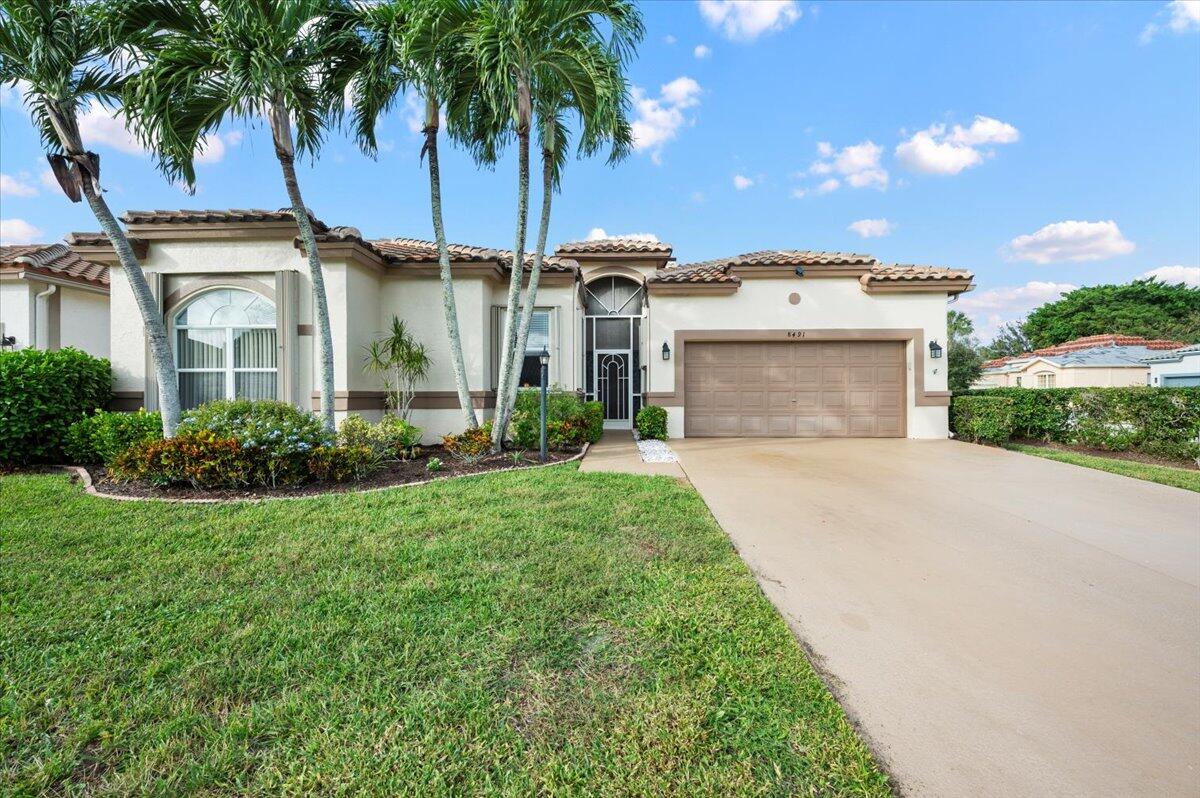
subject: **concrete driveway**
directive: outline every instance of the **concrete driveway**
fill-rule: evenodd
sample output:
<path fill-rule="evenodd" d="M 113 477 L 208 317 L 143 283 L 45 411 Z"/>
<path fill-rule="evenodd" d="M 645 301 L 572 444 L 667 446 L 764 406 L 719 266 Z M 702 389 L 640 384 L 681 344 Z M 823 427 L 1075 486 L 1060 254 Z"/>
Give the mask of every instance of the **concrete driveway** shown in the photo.
<path fill-rule="evenodd" d="M 687 473 L 760 581 L 765 592 L 787 618 L 904 794 L 950 796 L 1194 796 L 1200 794 L 1200 494 L 1015 453 L 950 441 L 690 439 L 672 442 Z"/>

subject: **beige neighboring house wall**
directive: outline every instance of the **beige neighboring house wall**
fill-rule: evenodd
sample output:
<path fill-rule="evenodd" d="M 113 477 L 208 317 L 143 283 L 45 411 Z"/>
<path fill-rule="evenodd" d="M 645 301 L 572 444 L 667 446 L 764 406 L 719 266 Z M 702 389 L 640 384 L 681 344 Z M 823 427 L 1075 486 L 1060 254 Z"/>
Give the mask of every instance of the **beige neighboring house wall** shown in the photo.
<path fill-rule="evenodd" d="M 12 349 L 35 348 L 49 350 L 72 347 L 97 357 L 109 357 L 110 290 L 108 269 L 102 265 L 84 260 L 62 243 L 0 246 L 0 332 L 15 339 Z"/>
<path fill-rule="evenodd" d="M 972 387 L 1025 387 L 1030 388 L 1047 387 L 1039 384 L 1039 375 L 1053 375 L 1055 388 L 1146 386 L 1149 366 L 1106 367 L 1102 366 L 1078 366 L 1064 367 L 1038 358 L 1020 370 L 1004 373 L 983 375 Z"/>
<path fill-rule="evenodd" d="M 929 359 L 929 341 L 944 343 L 947 296 L 970 289 L 970 273 L 925 267 L 885 267 L 868 256 L 855 256 L 854 267 L 817 268 L 800 278 L 792 267 L 758 269 L 752 264 L 720 271 L 701 263 L 708 286 L 681 286 L 696 265 L 675 265 L 669 244 L 614 241 L 565 244 L 549 259 L 539 289 L 537 307 L 549 313 L 550 383 L 563 389 L 589 392 L 584 327 L 586 292 L 612 276 L 631 281 L 643 299 L 638 325 L 639 400 L 667 406 L 671 436 L 683 435 L 685 411 L 678 380 L 687 339 L 753 331 L 764 340 L 884 340 L 901 342 L 905 351 L 907 436 L 916 438 L 945 438 L 948 430 L 945 359 Z M 248 290 L 276 304 L 277 398 L 308 408 L 316 406 L 317 358 L 310 280 L 290 215 L 282 211 L 133 212 L 123 217 L 172 334 L 175 317 L 188 301 L 220 287 Z M 382 380 L 363 370 L 365 347 L 388 330 L 395 314 L 429 351 L 434 367 L 415 400 L 412 421 L 423 428 L 427 443 L 462 428 L 444 319 L 435 248 L 427 242 L 404 239 L 364 240 L 354 228 L 330 228 L 316 221 L 334 342 L 335 406 L 339 420 L 352 412 L 378 419 L 385 408 Z M 508 255 L 500 250 L 452 245 L 456 303 L 472 400 L 482 420 L 493 412 L 508 282 Z M 156 406 L 156 392 L 140 318 L 124 273 L 93 235 L 75 234 L 79 248 L 107 261 L 111 269 L 111 329 L 116 405 L 130 409 Z M 841 254 L 778 251 L 771 257 L 837 260 Z M 673 349 L 672 359 L 664 361 L 661 352 L 664 341 Z"/>

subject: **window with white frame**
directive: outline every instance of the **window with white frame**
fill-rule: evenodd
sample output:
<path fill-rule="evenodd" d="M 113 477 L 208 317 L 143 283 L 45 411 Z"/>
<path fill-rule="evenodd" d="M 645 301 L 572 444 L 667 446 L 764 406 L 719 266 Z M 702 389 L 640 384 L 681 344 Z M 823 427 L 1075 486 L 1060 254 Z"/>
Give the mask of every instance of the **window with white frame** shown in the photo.
<path fill-rule="evenodd" d="M 1037 374 L 1037 388 L 1055 388 L 1055 373 L 1041 373 Z"/>
<path fill-rule="evenodd" d="M 189 301 L 176 315 L 174 321 L 175 351 L 181 406 L 186 409 L 216 399 L 272 399 L 276 397 L 277 374 L 276 311 L 271 301 L 251 291 L 229 288 L 221 288 L 206 292 Z"/>
<path fill-rule="evenodd" d="M 551 342 L 551 312 L 547 310 L 535 310 L 530 320 L 528 335 L 518 385 L 523 386 L 540 386 L 540 361 L 539 356 L 543 350 L 549 350 Z"/>

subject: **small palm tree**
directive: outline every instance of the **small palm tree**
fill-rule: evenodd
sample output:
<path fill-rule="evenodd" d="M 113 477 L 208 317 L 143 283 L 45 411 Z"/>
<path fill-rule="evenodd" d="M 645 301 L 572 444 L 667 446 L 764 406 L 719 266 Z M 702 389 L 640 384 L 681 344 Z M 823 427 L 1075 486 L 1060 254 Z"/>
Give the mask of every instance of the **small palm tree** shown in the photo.
<path fill-rule="evenodd" d="M 326 89 L 333 106 L 349 102 L 351 129 L 362 150 L 373 158 L 377 153 L 376 128 L 380 116 L 390 110 L 407 90 L 419 92 L 425 108 L 423 157 L 428 159 L 432 221 L 438 254 L 444 315 L 457 393 L 467 429 L 478 427 L 467 378 L 444 223 L 438 151 L 438 139 L 443 97 L 452 96 L 467 80 L 470 65 L 462 45 L 462 31 L 470 19 L 472 5 L 464 0 L 396 0 L 392 2 L 359 4 L 326 36 L 329 42 L 340 42 Z"/>
<path fill-rule="evenodd" d="M 40 134 L 50 165 L 64 193 L 75 203 L 85 199 L 115 250 L 142 317 L 156 373 L 164 437 L 172 437 L 180 419 L 177 375 L 164 321 L 127 236 L 105 201 L 100 184 L 100 160 L 97 154 L 86 150 L 80 134 L 77 115 L 80 108 L 94 100 L 113 106 L 121 94 L 123 77 L 108 66 L 118 60 L 106 45 L 109 40 L 96 6 L 65 0 L 1 0 L 0 5 L 0 86 L 18 86 Z"/>
<path fill-rule="evenodd" d="M 403 321 L 393 315 L 389 333 L 365 347 L 366 351 L 364 367 L 367 372 L 379 375 L 384 384 L 388 407 L 405 421 L 410 420 L 411 408 L 418 386 L 427 379 L 432 362 L 424 345 L 418 342 L 409 332 Z"/>
<path fill-rule="evenodd" d="M 328 65 L 327 41 L 321 34 L 323 21 L 345 9 L 340 0 L 134 0 L 113 5 L 113 13 L 123 28 L 143 31 L 138 56 L 141 68 L 128 83 L 124 96 L 126 112 L 142 140 L 156 153 L 159 166 L 167 177 L 194 186 L 194 155 L 206 136 L 230 119 L 267 119 L 290 203 L 307 257 L 320 353 L 320 411 L 326 428 L 334 430 L 334 367 L 332 337 L 322 267 L 309 212 L 302 196 L 295 168 L 296 154 L 317 153 L 328 121 L 321 88 Z"/>
<path fill-rule="evenodd" d="M 550 215 L 550 203 L 566 153 L 564 114 L 573 109 L 582 119 L 581 151 L 592 152 L 606 138 L 614 142 L 613 159 L 619 159 L 629 147 L 630 133 L 625 113 L 629 93 L 623 71 L 645 32 L 639 11 L 630 0 L 481 0 L 468 33 L 480 100 L 470 110 L 474 119 L 464 127 L 479 159 L 494 160 L 497 150 L 513 134 L 518 146 L 518 187 L 516 232 L 503 336 L 492 447 L 501 448 L 515 399 L 518 377 L 543 259 Z M 543 210 L 524 311 L 519 313 L 528 213 L 530 138 L 536 122 L 543 150 Z"/>

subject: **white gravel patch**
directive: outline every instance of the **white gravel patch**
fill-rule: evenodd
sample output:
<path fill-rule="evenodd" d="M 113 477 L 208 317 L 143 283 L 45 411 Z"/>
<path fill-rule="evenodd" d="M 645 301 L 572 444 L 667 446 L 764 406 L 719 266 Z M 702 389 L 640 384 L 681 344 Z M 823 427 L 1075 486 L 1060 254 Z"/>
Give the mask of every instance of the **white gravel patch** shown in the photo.
<path fill-rule="evenodd" d="M 671 449 L 664 441 L 654 440 L 638 440 L 637 444 L 642 461 L 648 463 L 672 463 L 677 462 L 677 458 L 675 454 Z"/>

